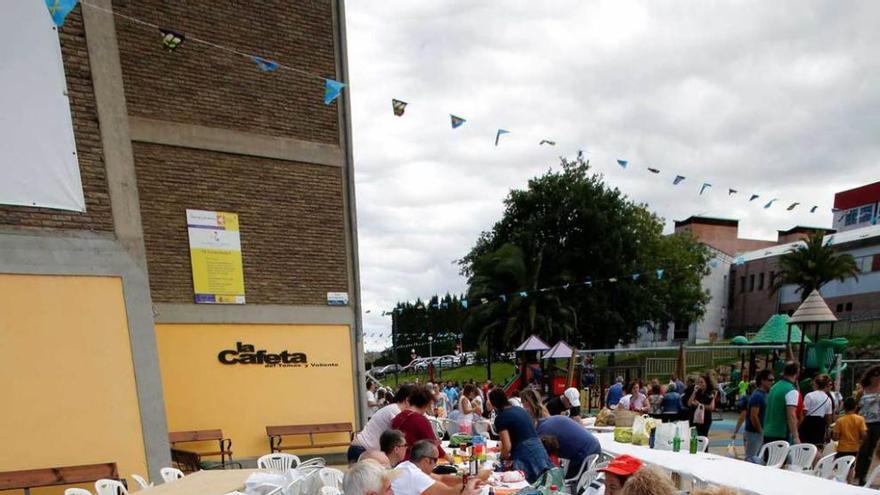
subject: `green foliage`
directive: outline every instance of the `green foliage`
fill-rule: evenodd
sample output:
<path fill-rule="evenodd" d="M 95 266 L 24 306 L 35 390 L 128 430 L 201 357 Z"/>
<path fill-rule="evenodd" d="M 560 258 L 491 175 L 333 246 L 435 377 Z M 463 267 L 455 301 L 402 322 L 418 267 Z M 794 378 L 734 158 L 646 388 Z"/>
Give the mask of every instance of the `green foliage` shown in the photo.
<path fill-rule="evenodd" d="M 487 380 L 487 370 L 485 364 L 476 364 L 439 371 L 435 371 L 435 379 L 438 381 L 452 380 L 464 383 L 472 379 L 479 383 Z M 493 362 L 491 366 L 492 371 L 493 383 L 504 383 L 516 370 L 515 366 L 511 363 L 507 362 Z M 399 374 L 397 378 L 398 383 L 412 382 L 417 379 L 424 383 L 428 376 L 426 372 L 410 373 Z M 382 383 L 388 385 L 394 385 L 395 379 L 394 374 L 390 374 L 381 380 Z"/>
<path fill-rule="evenodd" d="M 466 310 L 461 306 L 460 297 L 447 294 L 442 297 L 434 296 L 425 302 L 418 298 L 415 302 L 398 303 L 392 315 L 393 347 L 396 351 L 397 363 L 409 364 L 412 348 L 422 357 L 427 357 L 431 351 L 434 356 L 452 354 L 462 332 Z M 477 345 L 477 336 L 470 334 L 462 335 L 463 350 L 473 350 Z M 435 341 L 429 346 L 428 336 L 432 336 Z M 389 362 L 395 362 L 393 355 L 387 355 Z"/>
<path fill-rule="evenodd" d="M 565 338 L 574 344 L 604 347 L 634 338 L 638 325 L 654 322 L 664 326 L 671 322 L 686 324 L 702 316 L 708 296 L 699 286 L 709 257 L 707 248 L 686 235 L 662 236 L 663 222 L 642 205 L 635 204 L 616 189 L 607 188 L 600 176 L 590 172 L 589 164 L 579 156 L 575 161 L 562 160 L 562 168 L 530 180 L 526 190 L 513 190 L 506 199 L 504 214 L 491 230 L 482 234 L 472 249 L 460 262 L 462 272 L 469 280 L 469 299 L 486 299 L 485 304 L 472 306 L 464 323 L 465 334 L 479 333 L 483 340 L 491 341 L 494 349 L 509 349 L 517 345 L 530 333 L 536 333 L 547 339 Z M 591 288 L 580 286 L 518 296 L 519 292 L 617 276 L 618 282 L 598 284 Z M 655 268 L 665 268 L 664 278 L 656 280 Z M 498 294 L 514 294 L 504 300 L 498 298 Z M 627 274 L 641 274 L 637 281 Z"/>
<path fill-rule="evenodd" d="M 773 282 L 773 292 L 778 291 L 783 285 L 790 284 L 796 285 L 803 301 L 814 289 L 819 289 L 830 281 L 835 280 L 843 281 L 847 278 L 852 277 L 858 278 L 859 271 L 854 259 L 849 253 L 837 253 L 832 246 L 830 240 L 823 244 L 823 233 L 813 231 L 805 241 L 780 257 L 779 261 L 781 270 Z"/>

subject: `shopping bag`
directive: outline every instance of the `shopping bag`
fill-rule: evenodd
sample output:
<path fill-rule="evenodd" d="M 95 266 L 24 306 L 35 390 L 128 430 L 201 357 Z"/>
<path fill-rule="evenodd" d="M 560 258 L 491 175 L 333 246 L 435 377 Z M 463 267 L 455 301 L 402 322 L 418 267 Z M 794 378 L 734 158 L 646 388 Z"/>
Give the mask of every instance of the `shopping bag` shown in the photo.
<path fill-rule="evenodd" d="M 699 404 L 696 409 L 694 414 L 693 423 L 702 425 L 705 421 L 705 408 L 703 404 Z"/>
<path fill-rule="evenodd" d="M 655 434 L 654 448 L 658 450 L 672 450 L 673 441 L 677 427 L 676 423 L 661 423 L 657 428 Z"/>
<path fill-rule="evenodd" d="M 736 451 L 735 445 L 733 441 L 732 441 L 728 444 L 727 449 L 727 456 L 731 458 L 738 458 Z"/>
<path fill-rule="evenodd" d="M 637 416 L 633 419 L 632 430 L 632 444 L 637 445 L 648 445 L 649 437 L 650 432 L 648 431 L 647 422 L 648 416 L 644 415 L 642 416 Z"/>

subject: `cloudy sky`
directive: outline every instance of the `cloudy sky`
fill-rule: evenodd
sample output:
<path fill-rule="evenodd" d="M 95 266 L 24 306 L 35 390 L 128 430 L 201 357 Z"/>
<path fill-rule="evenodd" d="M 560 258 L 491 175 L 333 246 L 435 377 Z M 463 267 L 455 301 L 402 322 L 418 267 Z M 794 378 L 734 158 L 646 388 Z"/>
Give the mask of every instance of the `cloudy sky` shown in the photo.
<path fill-rule="evenodd" d="M 346 5 L 353 114 L 362 291 L 368 350 L 387 345 L 391 318 L 378 315 L 399 301 L 466 289 L 455 262 L 500 215 L 505 194 L 582 149 L 609 183 L 664 217 L 669 231 L 674 220 L 697 214 L 740 219 L 740 236 L 773 239 L 776 231 L 796 225 L 830 226 L 833 192 L 880 180 L 880 29 L 880 1 L 713 2 L 630 1 L 354 1 Z M 769 210 L 746 200 L 751 192 L 781 201 Z M 391 97 L 410 102 L 402 118 L 391 114 Z M 449 113 L 468 119 L 460 129 L 450 129 Z M 494 147 L 496 129 L 512 131 Z M 679 187 L 670 185 L 676 173 L 688 177 Z M 803 204 L 790 213 L 784 207 L 796 200 Z M 556 147 L 537 145 L 544 138 L 558 142 Z M 625 171 L 616 164 L 617 158 L 630 161 Z M 714 186 L 700 197 L 703 181 Z M 663 171 L 655 176 L 645 170 L 650 166 Z M 814 203 L 820 206 L 814 215 L 807 211 Z M 728 197 L 728 186 L 741 194 Z"/>

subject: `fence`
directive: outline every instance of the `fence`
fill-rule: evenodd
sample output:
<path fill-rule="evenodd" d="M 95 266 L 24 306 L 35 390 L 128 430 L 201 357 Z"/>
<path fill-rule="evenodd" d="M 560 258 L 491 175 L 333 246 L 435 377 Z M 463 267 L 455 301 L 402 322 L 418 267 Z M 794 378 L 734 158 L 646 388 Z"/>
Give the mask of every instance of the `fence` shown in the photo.
<path fill-rule="evenodd" d="M 739 358 L 739 349 L 710 349 L 702 350 L 698 348 L 692 347 L 687 349 L 686 354 L 686 366 L 688 370 L 693 369 L 700 369 L 713 368 L 720 363 L 728 363 Z M 676 369 L 678 358 L 647 358 L 645 361 L 645 371 L 644 373 L 646 377 L 667 377 L 674 373 Z"/>

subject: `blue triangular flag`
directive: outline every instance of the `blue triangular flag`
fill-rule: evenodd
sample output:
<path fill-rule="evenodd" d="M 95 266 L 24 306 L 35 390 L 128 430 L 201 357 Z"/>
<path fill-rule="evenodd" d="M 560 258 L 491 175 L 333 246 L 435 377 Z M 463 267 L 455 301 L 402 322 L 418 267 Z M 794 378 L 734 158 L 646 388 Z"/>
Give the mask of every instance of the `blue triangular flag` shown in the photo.
<path fill-rule="evenodd" d="M 703 184 L 700 191 L 700 195 L 702 195 L 704 191 L 708 188 L 712 187 L 713 186 L 709 183 L 703 183 Z"/>
<path fill-rule="evenodd" d="M 657 269 L 656 272 L 658 281 L 660 279 L 662 279 L 664 273 L 664 269 Z"/>
<path fill-rule="evenodd" d="M 528 293 L 525 291 L 521 291 L 523 292 L 519 292 L 519 295 L 524 298 L 528 296 Z"/>
<path fill-rule="evenodd" d="M 712 259 L 711 261 L 710 259 L 709 265 L 714 268 L 718 266 L 719 265 L 719 261 L 716 259 Z"/>
<path fill-rule="evenodd" d="M 466 122 L 466 120 L 460 117 L 450 114 L 451 121 L 451 125 L 453 129 L 460 127 L 462 124 Z"/>
<path fill-rule="evenodd" d="M 743 256 L 738 256 L 735 260 L 735 265 L 739 266 L 744 265 L 745 261 Z"/>
<path fill-rule="evenodd" d="M 252 56 L 253 60 L 261 71 L 268 72 L 273 72 L 278 69 L 279 65 L 277 62 L 257 56 Z"/>
<path fill-rule="evenodd" d="M 637 273 L 632 275 L 632 280 L 636 281 L 640 278 L 640 274 Z"/>
<path fill-rule="evenodd" d="M 488 299 L 486 298 L 481 298 L 480 300 L 481 304 L 486 304 L 488 303 Z"/>
<path fill-rule="evenodd" d="M 800 204 L 799 202 L 793 202 L 788 208 L 787 206 L 787 211 L 791 211 L 792 210 Z"/>
<path fill-rule="evenodd" d="M 818 207 L 819 206 L 815 205 L 811 207 L 810 212 L 811 213 L 815 213 L 815 212 Z"/>
<path fill-rule="evenodd" d="M 766 209 L 770 208 L 773 202 L 774 202 L 778 199 L 775 198 L 773 199 L 772 199 L 767 203 L 765 204 L 763 208 Z"/>
<path fill-rule="evenodd" d="M 749 200 L 750 202 L 760 197 L 758 196 L 760 195 L 755 194 L 752 194 Z"/>
<path fill-rule="evenodd" d="M 468 308 L 468 300 L 464 299 L 463 299 L 460 301 L 463 308 L 466 309 Z"/>
<path fill-rule="evenodd" d="M 617 278 L 613 277 L 608 279 L 608 282 L 612 283 L 616 283 L 618 281 Z"/>
<path fill-rule="evenodd" d="M 499 139 L 502 134 L 505 134 L 511 132 L 503 129 L 498 129 L 496 135 L 495 142 L 495 146 L 497 147 L 499 143 Z"/>
<path fill-rule="evenodd" d="M 730 188 L 729 189 L 729 195 L 737 194 L 738 192 L 738 190 Z"/>
<path fill-rule="evenodd" d="M 652 173 L 657 174 L 661 173 L 660 172 L 660 170 L 655 168 L 649 167 L 648 166 L 647 170 Z"/>
<path fill-rule="evenodd" d="M 628 162 L 629 161 L 618 159 L 617 162 L 623 169 L 627 168 Z"/>
<path fill-rule="evenodd" d="M 65 20 L 67 16 L 77 4 L 79 0 L 45 0 L 45 2 L 53 21 L 55 25 L 59 27 L 63 26 Z"/>
<path fill-rule="evenodd" d="M 586 287 L 590 287 L 592 286 L 592 282 L 591 277 L 586 277 L 585 284 Z"/>
<path fill-rule="evenodd" d="M 506 295 L 503 295 L 499 296 L 499 297 L 502 302 L 506 302 L 507 298 Z"/>
<path fill-rule="evenodd" d="M 673 185 L 677 185 L 684 180 L 685 180 L 686 177 L 680 175 L 676 175 L 676 176 L 673 181 Z"/>
<path fill-rule="evenodd" d="M 342 90 L 347 84 L 341 82 L 330 79 L 325 79 L 325 88 L 324 101 L 325 105 L 328 105 L 334 101 L 340 94 Z"/>

